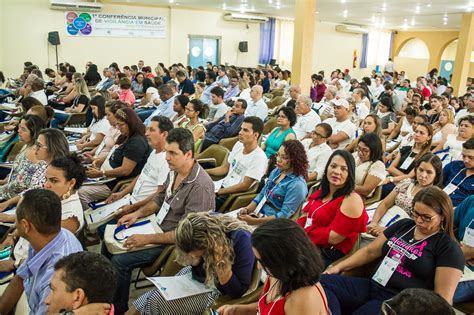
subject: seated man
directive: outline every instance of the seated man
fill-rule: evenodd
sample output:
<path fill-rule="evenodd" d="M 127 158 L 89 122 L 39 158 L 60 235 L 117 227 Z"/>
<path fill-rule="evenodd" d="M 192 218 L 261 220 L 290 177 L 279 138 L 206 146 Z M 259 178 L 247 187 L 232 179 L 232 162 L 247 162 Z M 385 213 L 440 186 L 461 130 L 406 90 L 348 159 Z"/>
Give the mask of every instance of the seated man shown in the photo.
<path fill-rule="evenodd" d="M 451 161 L 443 170 L 443 180 L 444 190 L 450 197 L 455 208 L 459 204 L 466 198 L 474 193 L 474 137 L 462 144 L 462 161 Z"/>
<path fill-rule="evenodd" d="M 254 85 L 251 89 L 250 93 L 251 101 L 248 105 L 245 114 L 246 117 L 255 116 L 259 118 L 264 122 L 268 115 L 268 107 L 263 98 L 263 90 L 262 86 L 258 85 Z"/>
<path fill-rule="evenodd" d="M 328 140 L 328 144 L 333 150 L 340 149 L 344 149 L 347 145 L 351 143 L 355 136 L 356 130 L 356 126 L 351 122 L 350 117 L 350 107 L 348 101 L 342 98 L 336 99 L 331 101 L 334 107 L 334 115 L 335 117 L 324 120 L 324 122 L 329 124 L 333 130 L 332 135 Z"/>
<path fill-rule="evenodd" d="M 234 97 L 238 97 L 236 96 L 239 95 L 240 91 L 239 84 L 239 78 L 237 77 L 234 77 L 230 78 L 230 84 L 224 95 L 224 102 L 226 102 Z"/>
<path fill-rule="evenodd" d="M 175 229 L 181 219 L 191 212 L 215 210 L 214 186 L 212 180 L 202 167 L 194 159 L 194 143 L 191 131 L 181 128 L 177 128 L 170 131 L 166 139 L 165 149 L 167 161 L 171 170 L 165 183 L 164 188 L 157 197 L 135 211 L 119 219 L 118 225 L 130 226 L 139 219 L 157 213 L 157 221 L 164 233 L 156 234 L 136 234 L 131 236 L 126 240 L 125 245 L 128 249 L 139 249 L 147 245 L 152 244 L 159 246 L 122 254 L 112 255 L 108 252 L 105 246 L 102 247 L 102 253 L 109 258 L 117 271 L 118 287 L 114 299 L 115 310 L 119 314 L 126 312 L 128 308 L 129 292 L 131 273 L 134 268 L 146 266 L 152 263 L 158 258 L 165 246 L 175 242 Z"/>
<path fill-rule="evenodd" d="M 224 91 L 221 87 L 217 86 L 210 91 L 211 95 L 211 101 L 209 113 L 207 119 L 208 122 L 211 123 L 216 122 L 219 118 L 223 117 L 228 110 L 229 110 L 228 106 L 224 103 L 223 99 L 224 95 Z"/>
<path fill-rule="evenodd" d="M 206 131 L 202 146 L 201 147 L 201 152 L 211 145 L 217 143 L 224 138 L 234 137 L 239 131 L 243 121 L 245 117 L 244 113 L 247 107 L 247 102 L 243 99 L 239 99 L 234 102 L 233 107 L 228 110 L 226 114 L 217 120 L 206 125 Z"/>
<path fill-rule="evenodd" d="M 319 116 L 316 112 L 312 110 L 312 102 L 310 96 L 300 95 L 297 100 L 295 111 L 297 115 L 297 119 L 296 124 L 292 127 L 296 135 L 297 139 L 301 141 L 301 140 L 305 139 L 310 138 L 312 132 L 317 124 L 318 124 L 322 121 Z"/>
<path fill-rule="evenodd" d="M 171 119 L 176 113 L 174 112 L 173 107 L 175 96 L 173 89 L 169 84 L 162 84 L 158 89 L 159 95 L 161 102 L 159 106 L 152 112 L 146 111 L 142 111 L 137 114 L 144 122 L 145 126 L 149 126 L 152 118 L 156 116 L 163 116 L 167 117 Z"/>
<path fill-rule="evenodd" d="M 284 103 L 270 110 L 269 109 L 269 114 L 273 115 L 274 113 L 278 113 L 281 108 L 286 106 L 291 107 L 294 109 L 296 108 L 296 104 L 297 100 L 301 94 L 301 89 L 298 85 L 294 85 L 289 88 L 288 94 L 289 92 L 289 97 L 286 99 Z"/>
<path fill-rule="evenodd" d="M 119 215 L 123 215 L 132 212 L 145 205 L 155 197 L 156 193 L 163 190 L 163 185 L 169 173 L 169 167 L 166 161 L 165 144 L 169 131 L 173 129 L 173 124 L 169 118 L 162 116 L 156 116 L 151 119 L 151 124 L 147 127 L 146 136 L 150 145 L 153 149 L 149 156 L 141 174 L 134 179 L 131 184 L 121 191 L 112 194 L 107 200 L 108 203 L 124 198 L 127 194 L 131 194 L 131 204 L 122 207 Z"/>
<path fill-rule="evenodd" d="M 109 260 L 97 253 L 85 251 L 72 254 L 62 258 L 54 266 L 54 273 L 50 285 L 51 291 L 45 301 L 47 307 L 48 314 L 56 314 L 60 313 L 65 314 L 109 314 L 114 295 L 116 288 L 116 274 L 114 269 Z"/>
<path fill-rule="evenodd" d="M 330 118 L 334 116 L 334 112 L 333 107 L 331 102 L 335 99 L 337 91 L 336 87 L 332 85 L 328 85 L 326 89 L 323 97 L 320 102 L 313 105 L 313 109 L 318 113 L 321 118 L 321 119 L 325 119 Z"/>
<path fill-rule="evenodd" d="M 53 275 L 54 266 L 59 259 L 72 253 L 82 251 L 82 246 L 73 234 L 61 227 L 61 199 L 52 191 L 41 189 L 33 189 L 24 193 L 23 197 L 17 207 L 16 212 L 16 225 L 18 235 L 30 242 L 30 246 L 27 260 L 19 267 L 16 274 L 0 298 L 0 314 L 9 314 L 18 302 L 24 290 L 26 294 L 31 314 L 46 314 L 46 307 L 45 300 L 50 292 L 49 284 Z"/>
<path fill-rule="evenodd" d="M 227 175 L 221 183 L 221 187 L 217 188 L 216 211 L 225 201 L 229 194 L 243 192 L 247 191 L 255 182 L 259 182 L 265 173 L 268 161 L 264 152 L 258 145 L 258 140 L 263 131 L 263 122 L 257 117 L 252 116 L 244 118 L 239 135 L 239 141 L 234 146 L 230 154 L 226 163 L 219 167 L 211 169 L 207 169 L 208 174 L 214 176 L 220 176 Z"/>

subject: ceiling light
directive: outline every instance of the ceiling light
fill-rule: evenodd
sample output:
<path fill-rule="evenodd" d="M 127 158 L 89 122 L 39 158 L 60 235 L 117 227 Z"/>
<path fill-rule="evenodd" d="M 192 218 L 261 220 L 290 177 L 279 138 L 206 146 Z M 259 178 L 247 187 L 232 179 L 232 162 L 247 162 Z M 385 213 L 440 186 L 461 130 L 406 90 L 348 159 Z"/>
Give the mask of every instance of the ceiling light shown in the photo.
<path fill-rule="evenodd" d="M 345 18 L 348 16 L 348 11 L 346 8 L 343 12 L 344 19 Z"/>
<path fill-rule="evenodd" d="M 432 4 L 430 3 L 429 2 L 426 6 L 428 7 L 426 8 L 431 8 Z"/>
<path fill-rule="evenodd" d="M 240 13 L 245 13 L 245 7 L 243 6 L 241 6 L 240 11 Z"/>
<path fill-rule="evenodd" d="M 346 3 L 346 0 L 340 0 L 342 4 L 343 2 L 343 4 Z"/>
<path fill-rule="evenodd" d="M 446 19 L 443 23 L 443 25 L 447 25 L 448 23 L 448 21 Z"/>
<path fill-rule="evenodd" d="M 420 13 L 420 5 L 417 5 L 415 9 L 415 13 L 418 14 Z"/>
<path fill-rule="evenodd" d="M 174 0 L 169 0 L 169 3 L 172 3 L 170 4 L 174 3 Z"/>
<path fill-rule="evenodd" d="M 270 4 L 273 4 L 273 0 L 268 0 L 269 5 Z"/>
<path fill-rule="evenodd" d="M 382 6 L 382 11 L 386 11 L 387 10 L 387 6 L 386 3 L 383 3 Z"/>
<path fill-rule="evenodd" d="M 276 6 L 276 9 L 280 9 L 281 7 L 278 3 Z"/>
<path fill-rule="evenodd" d="M 406 30 L 408 29 L 408 25 L 405 23 L 404 22 L 403 29 Z"/>

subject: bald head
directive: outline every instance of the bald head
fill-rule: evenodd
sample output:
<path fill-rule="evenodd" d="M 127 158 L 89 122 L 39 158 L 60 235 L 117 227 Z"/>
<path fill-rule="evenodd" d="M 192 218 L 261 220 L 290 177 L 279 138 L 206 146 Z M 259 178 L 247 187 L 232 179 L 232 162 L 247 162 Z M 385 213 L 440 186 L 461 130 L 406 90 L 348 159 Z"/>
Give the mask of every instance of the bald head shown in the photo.
<path fill-rule="evenodd" d="M 262 86 L 258 85 L 254 85 L 251 89 L 250 95 L 253 101 L 256 102 L 261 99 L 263 94 L 263 90 Z"/>
<path fill-rule="evenodd" d="M 290 97 L 294 100 L 297 100 L 298 98 L 301 94 L 301 87 L 299 86 L 291 86 L 289 90 Z"/>

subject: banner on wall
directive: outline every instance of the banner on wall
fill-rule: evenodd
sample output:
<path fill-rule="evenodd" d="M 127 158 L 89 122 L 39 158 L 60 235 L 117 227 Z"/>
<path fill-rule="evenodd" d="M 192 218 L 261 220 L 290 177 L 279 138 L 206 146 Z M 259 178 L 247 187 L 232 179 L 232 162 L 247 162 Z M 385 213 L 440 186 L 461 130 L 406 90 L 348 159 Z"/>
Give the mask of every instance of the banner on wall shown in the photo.
<path fill-rule="evenodd" d="M 160 16 L 123 15 L 117 14 L 95 13 L 69 11 L 65 13 L 66 23 L 66 31 L 69 36 L 80 36 L 121 37 L 161 38 L 166 38 L 166 16 Z"/>

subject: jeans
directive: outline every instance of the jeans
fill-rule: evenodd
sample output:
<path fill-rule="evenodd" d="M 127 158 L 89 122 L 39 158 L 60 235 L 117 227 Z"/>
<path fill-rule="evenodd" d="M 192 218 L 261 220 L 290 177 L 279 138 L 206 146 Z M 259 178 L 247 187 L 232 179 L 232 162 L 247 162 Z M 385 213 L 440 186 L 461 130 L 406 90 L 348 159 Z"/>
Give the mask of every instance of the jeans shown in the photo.
<path fill-rule="evenodd" d="M 144 109 L 146 108 L 140 109 L 136 109 L 135 111 L 139 118 L 144 122 L 156 109 L 156 108 L 152 107 L 154 108 L 147 109 L 149 108 Z"/>
<path fill-rule="evenodd" d="M 130 287 L 131 275 L 133 269 L 146 266 L 151 264 L 159 257 L 165 246 L 160 246 L 128 253 L 113 255 L 109 253 L 104 243 L 102 243 L 102 254 L 108 258 L 109 258 L 116 270 L 117 274 L 117 289 L 114 298 L 115 314 L 124 314 L 128 309 L 128 304 Z"/>
<path fill-rule="evenodd" d="M 333 315 L 347 314 L 366 315 L 379 315 L 382 303 L 386 300 L 391 298 L 397 294 L 397 291 L 385 288 L 372 281 L 371 279 L 337 275 L 321 275 L 320 282 L 325 291 L 328 302 L 328 307 Z"/>
<path fill-rule="evenodd" d="M 55 112 L 54 117 L 51 122 L 51 127 L 54 128 L 59 128 L 59 125 L 65 123 L 70 116 L 70 114 L 64 113 L 56 113 Z"/>
<path fill-rule="evenodd" d="M 382 200 L 390 194 L 390 192 L 394 190 L 395 186 L 396 185 L 392 183 L 388 183 L 382 186 L 382 193 L 381 198 Z"/>
<path fill-rule="evenodd" d="M 471 281 L 467 281 L 459 282 L 453 297 L 453 302 L 456 303 L 460 303 L 464 302 L 473 301 L 474 299 L 474 280 L 469 280 Z"/>

